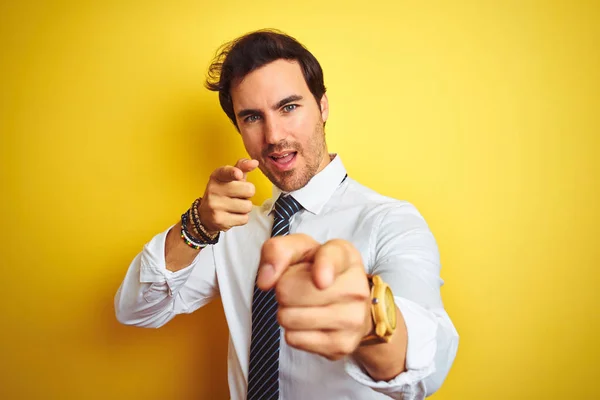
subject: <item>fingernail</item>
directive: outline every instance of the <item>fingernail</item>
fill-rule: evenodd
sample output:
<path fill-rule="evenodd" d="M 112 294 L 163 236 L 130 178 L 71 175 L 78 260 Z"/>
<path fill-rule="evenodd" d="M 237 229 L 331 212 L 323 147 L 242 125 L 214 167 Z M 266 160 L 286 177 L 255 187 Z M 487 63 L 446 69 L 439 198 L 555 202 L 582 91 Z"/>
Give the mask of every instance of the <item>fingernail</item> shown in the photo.
<path fill-rule="evenodd" d="M 269 264 L 263 264 L 259 269 L 259 277 L 262 284 L 266 283 L 270 283 L 272 279 L 275 274 L 275 269 L 273 265 Z"/>
<path fill-rule="evenodd" d="M 326 285 L 329 286 L 332 284 L 333 284 L 334 278 L 334 274 L 333 270 L 328 270 L 326 275 L 325 275 L 326 277 L 325 282 L 326 280 Z"/>
<path fill-rule="evenodd" d="M 326 269 L 321 272 L 321 288 L 319 288 L 323 290 L 326 289 L 333 283 L 334 279 L 334 275 L 332 270 L 330 269 Z"/>

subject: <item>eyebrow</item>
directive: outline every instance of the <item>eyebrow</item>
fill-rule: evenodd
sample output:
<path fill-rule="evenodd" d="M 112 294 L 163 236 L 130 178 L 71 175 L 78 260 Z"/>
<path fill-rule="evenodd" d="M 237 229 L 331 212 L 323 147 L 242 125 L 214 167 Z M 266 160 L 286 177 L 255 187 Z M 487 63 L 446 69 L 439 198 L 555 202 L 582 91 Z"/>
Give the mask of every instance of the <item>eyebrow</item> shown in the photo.
<path fill-rule="evenodd" d="M 289 103 L 302 100 L 303 98 L 302 96 L 298 95 L 291 95 L 279 101 L 273 108 L 275 110 L 279 109 L 280 108 Z"/>
<path fill-rule="evenodd" d="M 298 95 L 290 95 L 281 100 L 275 104 L 272 108 L 276 110 L 280 108 L 289 103 L 302 100 L 304 96 Z M 262 114 L 261 110 L 253 109 L 243 109 L 237 113 L 238 118 L 242 118 L 251 115 Z"/>

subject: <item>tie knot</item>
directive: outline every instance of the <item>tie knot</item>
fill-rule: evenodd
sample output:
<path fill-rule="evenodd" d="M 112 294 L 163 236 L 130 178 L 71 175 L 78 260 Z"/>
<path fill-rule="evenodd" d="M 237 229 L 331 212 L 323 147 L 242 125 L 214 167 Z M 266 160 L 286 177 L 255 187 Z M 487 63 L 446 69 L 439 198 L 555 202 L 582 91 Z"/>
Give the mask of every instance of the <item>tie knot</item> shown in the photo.
<path fill-rule="evenodd" d="M 300 203 L 291 196 L 285 196 L 281 195 L 278 199 L 275 204 L 275 209 L 276 213 L 280 218 L 288 220 L 303 207 L 300 204 Z"/>

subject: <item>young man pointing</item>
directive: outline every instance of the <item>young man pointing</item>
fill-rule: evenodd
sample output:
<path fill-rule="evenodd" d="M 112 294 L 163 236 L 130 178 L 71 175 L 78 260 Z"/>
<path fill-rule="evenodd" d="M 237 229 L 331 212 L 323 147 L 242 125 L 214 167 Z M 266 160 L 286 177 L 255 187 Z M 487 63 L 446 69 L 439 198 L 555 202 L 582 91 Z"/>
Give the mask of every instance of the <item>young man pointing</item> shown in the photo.
<path fill-rule="evenodd" d="M 221 106 L 238 131 L 250 158 L 214 170 L 204 191 L 173 227 L 153 238 L 132 262 L 114 301 L 118 320 L 125 324 L 147 327 L 160 327 L 179 313 L 191 313 L 220 295 L 230 332 L 228 367 L 230 392 L 233 399 L 421 399 L 439 389 L 456 355 L 458 336 L 442 304 L 439 254 L 434 237 L 419 212 L 411 204 L 380 195 L 356 182 L 347 174 L 340 156 L 329 152 L 323 133 L 329 110 L 321 66 L 311 53 L 293 38 L 279 32 L 262 30 L 245 35 L 224 46 L 209 69 L 208 88 L 218 92 Z M 253 206 L 254 185 L 246 181 L 246 175 L 258 167 L 273 184 L 273 197 L 260 206 Z"/>

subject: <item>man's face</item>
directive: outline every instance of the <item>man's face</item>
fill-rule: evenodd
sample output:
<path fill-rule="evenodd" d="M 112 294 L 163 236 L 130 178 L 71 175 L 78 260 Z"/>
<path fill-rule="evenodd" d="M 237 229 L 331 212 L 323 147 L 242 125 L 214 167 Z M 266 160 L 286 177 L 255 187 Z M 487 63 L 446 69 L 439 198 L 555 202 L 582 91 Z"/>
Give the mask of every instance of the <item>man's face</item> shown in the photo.
<path fill-rule="evenodd" d="M 246 75 L 243 80 L 232 85 L 231 94 L 237 122 L 246 150 L 251 157 L 259 161 L 259 167 L 269 180 L 283 191 L 290 192 L 304 187 L 313 176 L 327 165 L 329 158 L 324 136 L 323 123 L 327 120 L 328 112 L 327 97 L 324 95 L 318 106 L 305 81 L 298 62 L 279 59 L 270 63 Z"/>

